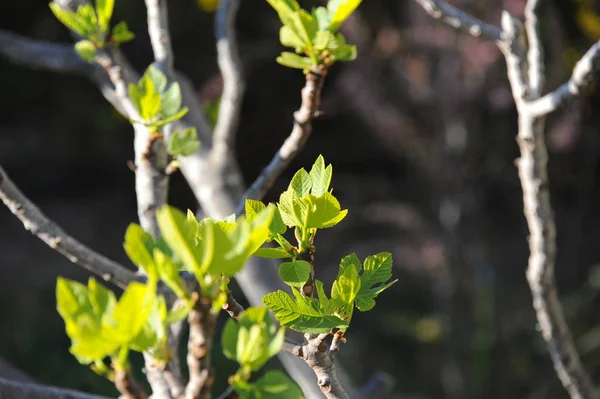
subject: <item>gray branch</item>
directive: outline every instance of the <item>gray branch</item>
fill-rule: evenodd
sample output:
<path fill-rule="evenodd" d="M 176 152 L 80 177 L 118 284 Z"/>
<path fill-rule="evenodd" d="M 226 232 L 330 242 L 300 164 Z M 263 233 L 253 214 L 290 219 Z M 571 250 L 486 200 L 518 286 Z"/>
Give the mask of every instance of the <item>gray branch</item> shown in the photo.
<path fill-rule="evenodd" d="M 158 69 L 162 71 L 170 79 L 172 79 L 173 71 L 173 64 L 174 60 L 168 24 L 168 12 L 166 0 L 146 0 L 148 30 L 154 55 L 155 62 Z"/>
<path fill-rule="evenodd" d="M 11 381 L 0 377 L 0 398 L 5 399 L 108 399 L 108 398 L 66 389 L 58 388 L 36 384 L 25 382 L 21 382 Z"/>
<path fill-rule="evenodd" d="M 579 357 L 566 321 L 557 293 L 554 272 L 556 252 L 556 229 L 550 199 L 547 166 L 548 156 L 544 133 L 544 120 L 546 115 L 554 110 L 567 99 L 578 95 L 591 78 L 597 63 L 600 44 L 594 45 L 576 66 L 570 81 L 555 91 L 540 99 L 544 81 L 542 53 L 537 24 L 538 0 L 529 0 L 526 7 L 526 27 L 517 19 L 504 12 L 502 16 L 502 30 L 496 38 L 485 36 L 495 41 L 505 56 L 508 76 L 519 116 L 517 141 L 519 145 L 521 156 L 517 163 L 523 193 L 524 213 L 530 232 L 529 242 L 530 254 L 527 271 L 527 277 L 533 297 L 533 304 L 541 333 L 547 344 L 557 374 L 571 398 L 591 399 L 596 397 L 595 388 Z M 435 1 L 439 13 L 437 17 L 457 27 L 464 27 L 472 18 L 440 1 Z M 459 22 L 451 23 L 451 16 L 458 18 Z M 431 1 L 415 0 L 422 5 Z M 444 12 L 451 13 L 450 17 L 444 16 Z"/>
<path fill-rule="evenodd" d="M 23 224 L 25 228 L 53 249 L 59 252 L 72 262 L 99 276 L 104 280 L 123 288 L 127 286 L 129 282 L 135 280 L 135 274 L 123 266 L 109 259 L 87 247 L 65 232 L 55 223 L 49 219 L 16 187 L 0 165 L 0 199 L 8 208 Z"/>

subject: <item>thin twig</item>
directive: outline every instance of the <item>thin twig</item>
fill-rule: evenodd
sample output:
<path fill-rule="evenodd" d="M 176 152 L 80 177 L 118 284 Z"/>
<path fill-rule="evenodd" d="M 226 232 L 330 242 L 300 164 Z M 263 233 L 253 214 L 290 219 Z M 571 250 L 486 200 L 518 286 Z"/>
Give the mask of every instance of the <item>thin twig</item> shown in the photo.
<path fill-rule="evenodd" d="M 494 25 L 488 24 L 450 5 L 446 2 L 442 0 L 414 0 L 420 5 L 434 18 L 438 19 L 455 28 L 466 32 L 475 37 L 482 37 L 499 43 L 502 39 L 502 30 Z"/>
<path fill-rule="evenodd" d="M 130 372 L 121 370 L 120 370 L 115 373 L 115 385 L 121 394 L 120 399 L 146 399 L 149 397 L 146 393 L 138 384 L 134 379 Z"/>
<path fill-rule="evenodd" d="M 162 71 L 169 79 L 173 79 L 173 65 L 174 59 L 168 25 L 168 12 L 166 0 L 146 0 L 148 30 L 154 55 L 155 62 L 158 69 Z"/>
<path fill-rule="evenodd" d="M 240 0 L 222 0 L 216 15 L 217 59 L 223 80 L 223 91 L 219 107 L 218 117 L 213 136 L 212 161 L 216 167 L 220 168 L 224 171 L 234 158 L 235 137 L 239 122 L 241 108 L 245 86 L 245 81 L 243 73 L 243 69 L 238 51 L 235 24 L 236 15 L 240 5 Z"/>
<path fill-rule="evenodd" d="M 55 223 L 46 217 L 37 206 L 30 201 L 14 184 L 0 165 L 0 199 L 16 217 L 20 219 L 25 228 L 44 242 L 53 249 L 59 252 L 72 262 L 99 276 L 104 280 L 112 283 L 124 289 L 130 282 L 136 279 L 135 273 L 87 247 L 65 232 Z"/>
<path fill-rule="evenodd" d="M 312 131 L 312 121 L 319 113 L 321 92 L 325 78 L 328 70 L 324 66 L 312 67 L 306 77 L 306 83 L 302 91 L 302 100 L 300 109 L 294 113 L 294 126 L 291 133 L 277 153 L 268 165 L 245 193 L 242 199 L 237 205 L 236 216 L 244 213 L 245 199 L 261 199 L 275 182 L 291 161 L 302 148 L 310 135 Z"/>
<path fill-rule="evenodd" d="M 227 292 L 227 301 L 223 306 L 223 310 L 225 310 L 230 316 L 231 317 L 237 320 L 239 316 L 244 310 L 244 309 L 236 300 L 233 296 L 231 292 Z"/>
<path fill-rule="evenodd" d="M 233 399 L 238 397 L 237 393 L 235 391 L 232 386 L 229 386 L 222 394 L 217 397 L 217 399 Z"/>
<path fill-rule="evenodd" d="M 539 97 L 542 91 L 545 79 L 544 74 L 544 54 L 539 32 L 538 13 L 542 0 L 528 0 L 525 7 L 525 27 L 527 36 L 528 48 L 527 58 L 528 70 L 528 81 L 530 89 L 530 95 L 534 98 Z"/>
<path fill-rule="evenodd" d="M 216 326 L 216 317 L 212 310 L 211 303 L 206 303 L 200 298 L 196 303 L 196 307 L 188 314 L 188 322 L 190 327 L 188 345 L 187 361 L 190 375 L 189 381 L 185 390 L 185 399 L 206 399 L 210 398 L 210 393 L 214 379 L 214 374 L 212 369 L 210 353 Z"/>

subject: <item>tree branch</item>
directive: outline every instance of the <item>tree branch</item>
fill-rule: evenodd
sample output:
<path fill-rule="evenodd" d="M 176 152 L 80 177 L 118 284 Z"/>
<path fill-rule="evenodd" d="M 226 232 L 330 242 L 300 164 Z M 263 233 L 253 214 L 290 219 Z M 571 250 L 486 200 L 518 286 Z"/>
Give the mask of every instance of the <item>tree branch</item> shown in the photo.
<path fill-rule="evenodd" d="M 173 65 L 174 59 L 168 25 L 168 12 L 166 0 L 145 0 L 147 11 L 147 17 L 148 29 L 155 60 L 156 66 L 160 70 L 171 80 L 173 77 Z"/>
<path fill-rule="evenodd" d="M 214 313 L 213 315 L 211 302 L 205 304 L 201 297 L 196 303 L 195 308 L 188 314 L 188 322 L 190 326 L 188 345 L 187 361 L 190 374 L 190 378 L 185 391 L 185 399 L 209 399 L 214 379 L 214 373 L 212 369 L 210 354 L 211 348 L 216 326 L 216 317 Z"/>
<path fill-rule="evenodd" d="M 213 136 L 212 161 L 214 165 L 225 173 L 227 164 L 234 162 L 235 135 L 238 127 L 245 86 L 245 81 L 241 62 L 238 51 L 235 24 L 235 20 L 240 4 L 240 0 L 222 0 L 216 15 L 216 30 L 218 63 L 223 79 L 223 92 L 220 103 L 218 117 Z"/>
<path fill-rule="evenodd" d="M 302 100 L 300 109 L 294 113 L 294 126 L 291 133 L 275 156 L 268 165 L 245 193 L 237 206 L 236 214 L 239 215 L 243 214 L 246 199 L 261 199 L 305 144 L 312 131 L 312 120 L 319 115 L 320 101 L 321 92 L 327 72 L 327 69 L 323 66 L 318 67 L 313 67 L 306 76 L 306 82 L 301 95 Z"/>
<path fill-rule="evenodd" d="M 414 0 L 424 8 L 426 12 L 436 19 L 438 19 L 455 28 L 466 32 L 475 37 L 482 37 L 499 43 L 502 39 L 502 30 L 494 25 L 488 24 L 450 5 L 446 1 L 440 0 Z"/>
<path fill-rule="evenodd" d="M 544 56 L 542 44 L 538 30 L 538 12 L 542 1 L 538 0 L 528 0 L 525 7 L 525 27 L 527 36 L 528 48 L 527 56 L 528 72 L 528 80 L 532 96 L 537 98 L 541 94 L 545 80 L 544 73 Z"/>
<path fill-rule="evenodd" d="M 23 224 L 25 228 L 44 242 L 50 247 L 64 255 L 72 262 L 99 276 L 104 280 L 112 283 L 124 289 L 130 282 L 136 279 L 134 273 L 123 266 L 109 259 L 87 247 L 62 230 L 59 226 L 45 216 L 38 207 L 33 204 L 14 184 L 0 165 L 0 199 Z"/>
<path fill-rule="evenodd" d="M 146 399 L 149 397 L 146 393 L 138 384 L 134 379 L 130 372 L 121 370 L 120 370 L 115 373 L 115 385 L 121 394 L 120 399 Z"/>
<path fill-rule="evenodd" d="M 108 398 L 66 389 L 52 387 L 29 383 L 11 381 L 0 377 L 0 398 L 5 399 L 108 399 Z"/>

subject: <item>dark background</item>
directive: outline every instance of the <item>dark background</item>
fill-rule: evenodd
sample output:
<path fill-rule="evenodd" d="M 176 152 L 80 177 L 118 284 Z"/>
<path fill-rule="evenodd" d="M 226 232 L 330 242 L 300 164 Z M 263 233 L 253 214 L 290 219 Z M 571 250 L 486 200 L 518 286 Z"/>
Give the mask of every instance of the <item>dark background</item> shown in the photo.
<path fill-rule="evenodd" d="M 314 125 L 314 132 L 307 145 L 268 196 L 274 201 L 296 169 L 310 166 L 319 153 L 334 165 L 333 189 L 350 216 L 336 228 L 320 233 L 317 242 L 317 274 L 330 282 L 342 257 L 354 251 L 361 257 L 383 251 L 392 251 L 398 283 L 379 298 L 377 307 L 367 314 L 357 313 L 339 358 L 360 385 L 376 370 L 388 371 L 397 381 L 396 392 L 407 398 L 566 398 L 538 333 L 525 276 L 528 254 L 520 188 L 516 171 L 516 113 L 506 78 L 504 61 L 495 45 L 457 33 L 433 20 L 412 0 L 367 0 L 342 29 L 349 42 L 359 45 L 359 60 L 332 68 L 323 93 L 323 116 Z M 23 191 L 73 236 L 115 260 L 127 263 L 121 244 L 126 226 L 136 220 L 134 176 L 125 163 L 133 158 L 132 130 L 85 78 L 23 68 L 0 59 L 0 162 Z M 600 382 L 599 254 L 600 228 L 598 163 L 600 152 L 599 90 L 594 85 L 580 100 L 552 115 L 547 127 L 550 181 L 558 231 L 557 281 L 567 317 L 586 368 Z M 113 388 L 70 356 L 64 326 L 55 309 L 54 288 L 57 275 L 86 279 L 87 275 L 25 231 L 8 211 L 0 208 L 0 356 L 43 383 L 114 395 Z M 290 132 L 293 112 L 298 106 L 303 75 L 277 65 L 279 20 L 264 0 L 245 0 L 237 24 L 247 86 L 236 149 L 247 183 L 252 181 Z M 540 18 L 547 63 L 547 89 L 554 88 L 567 79 L 575 62 L 600 35 L 600 10 L 593 1 L 548 0 Z M 218 99 L 220 83 L 216 64 L 212 14 L 204 12 L 191 0 L 170 1 L 170 18 L 177 67 L 192 78 L 203 101 Z M 53 17 L 45 1 L 0 1 L 0 29 L 50 41 L 69 42 L 69 33 Z M 123 49 L 140 71 L 152 61 L 143 0 L 118 0 L 114 20 L 126 20 L 138 38 Z M 496 25 L 503 8 L 522 18 L 524 0 L 457 0 L 452 3 Z M 181 175 L 172 178 L 170 201 L 181 208 L 195 208 L 194 200 Z"/>

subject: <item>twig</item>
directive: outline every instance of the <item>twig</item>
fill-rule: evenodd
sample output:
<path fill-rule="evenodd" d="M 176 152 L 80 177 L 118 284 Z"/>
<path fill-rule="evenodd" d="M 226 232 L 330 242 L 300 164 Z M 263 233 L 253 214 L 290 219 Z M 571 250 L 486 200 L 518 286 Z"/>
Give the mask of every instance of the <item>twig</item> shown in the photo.
<path fill-rule="evenodd" d="M 542 0 L 528 0 L 525 7 L 525 27 L 527 36 L 528 46 L 527 60 L 528 68 L 528 81 L 531 92 L 531 96 L 535 98 L 539 97 L 542 91 L 545 79 L 544 74 L 544 53 L 538 30 L 538 13 Z"/>
<path fill-rule="evenodd" d="M 213 136 L 212 161 L 216 167 L 224 170 L 234 159 L 235 135 L 238 127 L 245 84 L 242 66 L 238 51 L 235 24 L 235 20 L 240 4 L 240 0 L 222 0 L 216 15 L 216 28 L 218 64 L 223 78 L 223 91 L 219 107 L 218 117 Z"/>
<path fill-rule="evenodd" d="M 160 70 L 171 80 L 173 77 L 173 65 L 174 59 L 168 25 L 168 12 L 166 0 L 145 0 L 147 11 L 147 17 L 148 29 L 155 60 L 156 66 Z"/>
<path fill-rule="evenodd" d="M 93 399 L 108 399 L 108 398 L 66 389 L 52 387 L 25 382 L 18 382 L 5 379 L 0 376 L 0 398 L 9 399 Z"/>
<path fill-rule="evenodd" d="M 137 383 L 134 379 L 132 375 L 128 371 L 118 370 L 115 375 L 115 385 L 121 394 L 120 399 L 146 399 L 149 397 L 146 393 Z"/>
<path fill-rule="evenodd" d="M 588 86 L 597 68 L 600 61 L 600 41 L 592 46 L 586 53 L 576 64 L 569 81 L 565 83 L 555 90 L 534 101 L 530 102 L 528 105 L 531 109 L 532 114 L 536 116 L 540 116 L 548 114 L 556 110 L 568 101 L 581 94 L 584 88 Z"/>
<path fill-rule="evenodd" d="M 262 172 L 246 192 L 237 207 L 236 214 L 239 215 L 243 214 L 246 199 L 258 199 L 262 198 L 280 175 L 304 145 L 312 131 L 312 120 L 319 115 L 321 90 L 328 70 L 323 66 L 311 68 L 309 72 L 306 76 L 306 83 L 302 91 L 302 101 L 300 109 L 294 113 L 294 126 L 291 133 L 270 163 Z"/>
<path fill-rule="evenodd" d="M 48 42 L 32 39 L 2 30 L 0 30 L 0 54 L 13 63 L 26 66 L 30 68 L 43 69 L 48 69 L 56 72 L 65 73 L 86 74 L 93 68 L 90 64 L 85 62 L 77 55 L 72 46 Z"/>
<path fill-rule="evenodd" d="M 229 386 L 222 394 L 217 397 L 217 399 L 233 399 L 238 397 L 237 393 L 235 391 L 232 386 Z"/>
<path fill-rule="evenodd" d="M 209 399 L 210 393 L 214 378 L 214 374 L 211 365 L 210 353 L 216 325 L 216 317 L 211 310 L 211 303 L 206 303 L 200 298 L 196 303 L 196 307 L 188 314 L 188 321 L 190 328 L 188 346 L 187 360 L 190 376 L 188 384 L 185 391 L 185 399 Z"/>
<path fill-rule="evenodd" d="M 227 301 L 223 306 L 223 310 L 225 310 L 230 316 L 231 317 L 237 320 L 239 316 L 244 310 L 244 309 L 236 300 L 233 296 L 231 292 L 228 292 L 227 297 Z"/>
<path fill-rule="evenodd" d="M 64 255 L 72 262 L 99 276 L 104 280 L 112 283 L 124 289 L 130 282 L 136 279 L 135 273 L 87 247 L 62 230 L 58 225 L 46 217 L 37 206 L 32 203 L 14 184 L 0 165 L 0 199 L 16 217 L 20 219 L 26 229 L 43 241 L 50 247 Z"/>
<path fill-rule="evenodd" d="M 440 0 L 414 0 L 420 5 L 434 18 L 438 19 L 455 28 L 466 32 L 475 37 L 482 37 L 499 43 L 502 39 L 502 30 L 495 26 L 486 23 L 450 5 L 446 1 Z"/>

